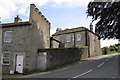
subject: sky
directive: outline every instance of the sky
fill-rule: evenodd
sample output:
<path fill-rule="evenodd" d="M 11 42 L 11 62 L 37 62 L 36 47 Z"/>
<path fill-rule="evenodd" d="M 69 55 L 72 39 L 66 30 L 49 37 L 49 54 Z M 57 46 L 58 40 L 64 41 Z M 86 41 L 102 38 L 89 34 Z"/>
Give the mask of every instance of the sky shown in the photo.
<path fill-rule="evenodd" d="M 89 29 L 89 25 L 91 22 L 92 17 L 91 19 L 91 17 L 87 17 L 86 10 L 87 10 L 87 6 L 90 1 L 93 1 L 91 0 L 0 0 L 0 12 L 1 22 L 4 23 L 10 23 L 14 21 L 14 17 L 17 15 L 19 15 L 22 19 L 24 21 L 28 21 L 29 19 L 29 12 L 30 4 L 35 4 L 36 6 L 42 13 L 51 23 L 51 35 L 55 32 L 57 28 L 60 28 L 64 30 L 64 29 L 69 28 L 81 27 L 81 26 L 85 27 Z M 118 43 L 118 40 L 115 40 L 111 39 L 109 40 L 101 40 L 101 47 L 112 45 Z M 95 22 L 92 24 L 95 25 Z"/>

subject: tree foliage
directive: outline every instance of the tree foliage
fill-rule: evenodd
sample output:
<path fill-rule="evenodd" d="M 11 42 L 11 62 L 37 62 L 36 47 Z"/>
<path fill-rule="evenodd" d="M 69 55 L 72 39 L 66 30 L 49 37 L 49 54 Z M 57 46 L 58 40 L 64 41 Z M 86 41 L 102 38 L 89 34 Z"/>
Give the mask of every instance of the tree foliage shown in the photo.
<path fill-rule="evenodd" d="M 108 39 L 112 38 L 116 39 L 120 39 L 120 1 L 118 2 L 90 2 L 88 5 L 87 14 L 88 16 L 92 16 L 92 21 L 94 21 L 98 20 L 98 21 L 95 26 L 95 30 L 96 32 L 100 37 L 101 38 L 105 39 L 108 38 Z"/>

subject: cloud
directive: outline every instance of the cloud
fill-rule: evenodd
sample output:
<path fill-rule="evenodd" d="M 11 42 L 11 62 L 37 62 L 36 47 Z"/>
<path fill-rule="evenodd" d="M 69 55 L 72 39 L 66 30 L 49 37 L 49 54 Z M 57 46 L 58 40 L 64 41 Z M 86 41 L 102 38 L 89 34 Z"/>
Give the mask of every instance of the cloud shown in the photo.
<path fill-rule="evenodd" d="M 110 39 L 102 40 L 101 38 L 101 47 L 110 46 L 111 45 L 118 44 L 118 39 Z"/>
<path fill-rule="evenodd" d="M 91 0 L 51 0 L 52 4 L 53 2 L 52 6 L 55 7 L 61 7 L 59 8 L 64 7 L 62 8 L 69 7 L 73 8 L 76 7 L 87 6 L 88 4 Z"/>
<path fill-rule="evenodd" d="M 60 8 L 64 8 L 68 7 L 73 8 L 75 7 L 86 6 L 90 0 L 6 0 L 8 1 L 4 0 L 0 0 L 0 17 L 1 17 L 3 21 L 8 19 L 8 20 L 12 18 L 14 16 L 18 14 L 18 15 L 27 16 L 28 18 L 29 14 L 29 5 L 33 3 L 38 7 L 40 6 L 44 6 L 48 4 L 49 4 L 53 7 L 58 8 L 59 7 Z"/>
<path fill-rule="evenodd" d="M 32 3 L 36 4 L 38 6 L 42 6 L 46 5 L 49 1 L 50 0 L 6 0 L 8 1 L 4 0 L 0 0 L 0 16 L 2 19 L 3 20 L 10 19 L 11 17 L 12 16 L 16 14 L 19 14 L 24 16 L 28 16 L 28 10 L 29 12 L 28 8 L 29 10 L 29 5 Z"/>

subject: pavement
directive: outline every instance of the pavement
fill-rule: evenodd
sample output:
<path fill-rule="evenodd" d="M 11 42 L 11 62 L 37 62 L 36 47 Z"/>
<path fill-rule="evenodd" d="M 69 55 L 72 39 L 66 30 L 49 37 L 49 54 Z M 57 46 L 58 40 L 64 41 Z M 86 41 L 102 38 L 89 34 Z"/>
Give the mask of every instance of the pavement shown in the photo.
<path fill-rule="evenodd" d="M 20 75 L 14 78 L 67 78 L 67 80 L 72 80 L 78 78 L 115 78 L 115 79 L 116 80 L 116 78 L 119 78 L 120 78 L 118 75 L 120 74 L 118 74 L 120 71 L 118 67 L 119 65 L 117 64 L 120 64 L 120 61 L 117 60 L 120 58 L 118 58 L 120 55 L 120 53 L 114 53 L 116 54 L 108 55 L 103 55 L 95 57 L 87 58 L 83 60 L 87 60 L 89 61 L 85 61 L 73 64 L 65 67 L 61 69 L 51 71 L 47 72 L 44 72 L 32 74 L 23 76 L 24 75 Z"/>

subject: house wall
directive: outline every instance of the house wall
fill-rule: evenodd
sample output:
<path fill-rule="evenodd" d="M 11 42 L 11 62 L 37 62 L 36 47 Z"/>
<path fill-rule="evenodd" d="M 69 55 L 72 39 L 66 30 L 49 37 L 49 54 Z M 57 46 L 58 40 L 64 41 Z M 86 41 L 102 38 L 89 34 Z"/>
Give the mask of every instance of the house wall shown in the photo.
<path fill-rule="evenodd" d="M 34 4 L 31 4 L 30 7 L 30 16 L 29 20 L 32 25 L 31 30 L 31 49 L 30 47 L 31 51 L 31 55 L 30 59 L 32 60 L 31 65 L 32 66 L 31 69 L 36 69 L 37 65 L 38 51 L 38 49 L 50 48 L 50 23 L 44 16 L 43 14 L 42 16 L 42 14 Z"/>
<path fill-rule="evenodd" d="M 61 44 L 53 40 L 51 42 L 51 48 L 59 48 L 59 44 Z"/>
<path fill-rule="evenodd" d="M 90 57 L 93 56 L 101 55 L 102 53 L 100 46 L 100 40 L 97 38 L 99 37 L 94 34 L 90 32 L 88 32 L 89 38 L 89 45 Z"/>
<path fill-rule="evenodd" d="M 0 23 L 0 80 L 2 79 L 2 66 L 1 61 L 2 63 L 1 59 L 2 61 L 2 26 L 1 28 L 2 25 Z"/>
<path fill-rule="evenodd" d="M 23 67 L 25 68 L 30 66 L 30 61 L 31 63 L 30 59 L 26 60 L 28 58 L 31 51 L 30 48 L 31 44 L 30 43 L 31 39 L 30 35 L 31 37 L 30 33 L 30 29 L 29 31 L 30 26 L 28 25 L 24 26 L 20 26 L 12 27 L 3 28 L 3 32 L 2 33 L 3 37 L 2 38 L 4 39 L 4 32 L 7 31 L 12 31 L 12 42 L 4 42 L 4 40 L 3 40 L 2 44 L 3 42 L 3 53 L 6 52 L 10 52 L 10 65 L 3 65 L 3 74 L 9 74 L 10 72 L 10 70 L 14 70 L 15 72 L 16 64 L 16 56 L 19 55 L 23 55 L 24 57 L 24 62 L 23 60 L 24 64 Z"/>
<path fill-rule="evenodd" d="M 57 39 L 63 43 L 65 43 L 65 47 L 74 47 L 87 46 L 84 44 L 86 44 L 85 31 L 81 31 L 83 32 L 78 32 L 72 33 L 64 34 L 53 36 L 56 40 Z M 77 34 L 80 34 L 81 36 L 81 40 L 79 41 L 77 41 Z M 67 42 L 67 36 L 70 35 L 70 42 Z M 75 40 L 75 41 L 74 42 L 74 40 Z"/>
<path fill-rule="evenodd" d="M 50 48 L 50 23 L 42 14 L 35 6 L 36 5 L 32 4 L 30 6 L 30 14 L 29 21 L 31 25 L 17 26 L 12 27 L 11 25 L 10 28 L 8 23 L 7 27 L 3 28 L 2 35 L 4 35 L 4 31 L 11 30 L 9 31 L 13 31 L 12 34 L 12 42 L 8 43 L 1 42 L 3 43 L 3 52 L 7 52 L 6 51 L 11 53 L 10 56 L 10 65 L 3 65 L 3 71 L 5 74 L 9 74 L 11 69 L 12 70 L 15 71 L 16 67 L 16 59 L 17 55 L 23 55 L 24 61 L 23 61 L 24 63 L 23 68 L 25 69 L 32 70 L 37 69 L 38 52 L 38 49 Z M 11 23 L 15 25 L 16 24 L 21 24 L 19 23 Z"/>

